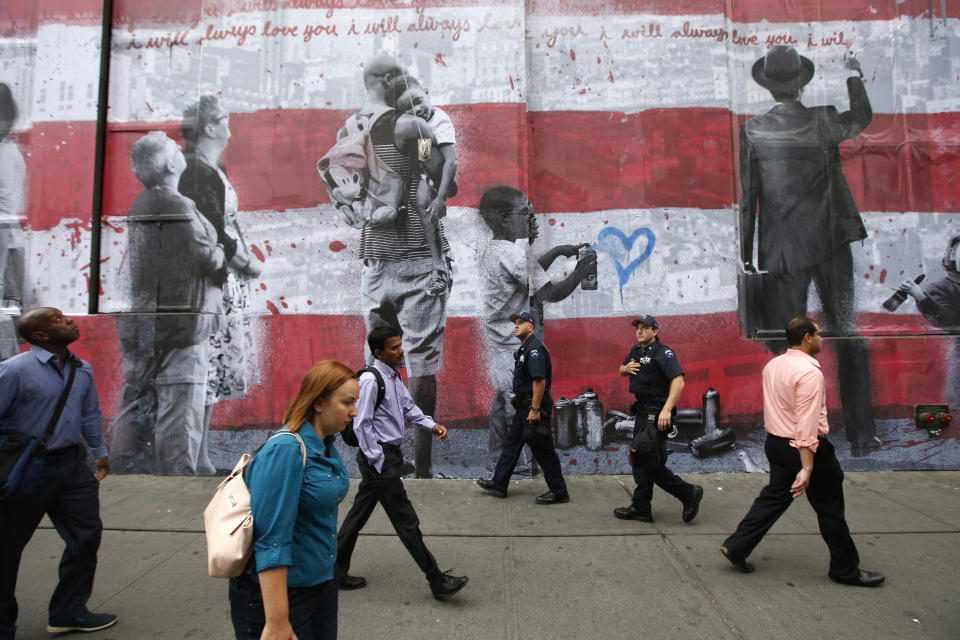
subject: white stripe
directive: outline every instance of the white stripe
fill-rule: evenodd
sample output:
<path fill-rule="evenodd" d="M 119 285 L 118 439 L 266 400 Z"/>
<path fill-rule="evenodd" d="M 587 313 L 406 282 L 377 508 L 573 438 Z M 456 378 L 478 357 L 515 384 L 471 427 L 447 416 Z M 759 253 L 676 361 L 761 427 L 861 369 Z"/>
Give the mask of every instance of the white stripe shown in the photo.
<path fill-rule="evenodd" d="M 530 110 L 640 111 L 646 109 L 702 107 L 729 108 L 737 113 L 754 114 L 769 109 L 770 97 L 750 76 L 752 63 L 766 52 L 768 38 L 787 35 L 797 40 L 800 53 L 813 59 L 818 71 L 803 95 L 807 104 L 847 104 L 841 55 L 849 47 L 861 59 L 873 108 L 876 113 L 940 113 L 960 110 L 960 88 L 953 69 L 960 65 L 960 50 L 949 46 L 947 34 L 958 32 L 960 21 L 952 19 L 931 22 L 924 17 L 815 23 L 736 23 L 720 15 L 670 16 L 637 15 L 579 16 L 525 16 L 521 3 L 511 6 L 384 11 L 364 9 L 337 10 L 328 18 L 325 10 L 243 13 L 178 29 L 115 29 L 110 82 L 111 122 L 180 120 L 183 108 L 201 93 L 218 93 L 233 114 L 273 109 L 354 109 L 363 102 L 362 63 L 382 49 L 397 54 L 430 89 L 434 102 L 441 105 L 527 102 Z M 0 55 L 13 62 L 0 71 L 0 80 L 12 85 L 22 113 L 17 128 L 29 128 L 31 122 L 95 120 L 100 28 L 92 26 L 42 25 L 33 39 L 0 39 Z M 395 15 L 400 34 L 348 36 L 351 23 L 363 28 Z M 723 38 L 672 38 L 673 32 L 682 32 L 686 22 L 690 28 L 723 30 Z M 296 35 L 271 37 L 262 35 L 267 22 L 298 28 Z M 624 30 L 636 32 L 659 24 L 661 38 L 623 37 Z M 147 48 L 148 41 L 176 40 L 179 33 L 187 44 Z M 336 27 L 337 36 L 321 33 L 307 37 L 306 28 Z M 212 28 L 231 35 L 197 44 Z M 742 43 L 756 35 L 756 45 L 733 43 L 734 31 Z M 844 44 L 822 44 L 842 33 Z M 423 24 L 437 29 L 408 31 Z"/>
<path fill-rule="evenodd" d="M 617 227 L 628 239 L 637 229 L 648 229 L 655 239 L 654 251 L 625 282 L 621 293 L 616 264 L 626 265 L 640 256 L 647 242 L 641 235 L 630 252 L 615 236 L 606 237 L 598 253 L 598 291 L 577 291 L 565 301 L 547 305 L 547 319 L 632 315 L 639 308 L 652 315 L 685 315 L 735 311 L 737 307 L 736 277 L 739 257 L 734 210 L 670 209 L 624 209 L 583 213 L 537 214 L 541 235 L 534 247 L 536 254 L 559 244 L 597 243 L 599 230 Z M 285 314 L 360 315 L 360 262 L 357 256 L 360 232 L 340 224 L 329 204 L 314 209 L 242 212 L 239 220 L 250 244 L 270 254 L 254 287 L 252 311 L 266 314 L 269 300 Z M 853 243 L 857 305 L 860 312 L 879 312 L 881 304 L 903 280 L 925 272 L 929 283 L 945 275 L 940 263 L 948 238 L 960 225 L 960 214 L 923 212 L 901 213 L 869 212 L 862 214 L 870 237 L 863 243 Z M 87 262 L 88 246 L 72 246 L 64 224 L 56 228 L 33 234 L 32 246 L 44 248 L 43 262 L 28 272 L 28 281 L 38 286 L 38 299 L 30 303 L 54 303 L 71 312 L 85 311 L 86 287 L 76 268 Z M 479 317 L 480 288 L 476 256 L 488 231 L 474 208 L 451 207 L 445 222 L 454 260 L 454 285 L 448 309 L 450 316 Z M 124 218 L 112 218 L 103 231 L 103 280 L 105 292 L 100 307 L 105 312 L 126 310 L 125 269 L 120 269 L 127 237 Z M 575 261 L 559 258 L 548 273 L 554 281 L 571 272 Z M 916 313 L 915 305 L 904 305 L 898 313 Z M 883 269 L 887 271 L 884 284 L 879 283 Z M 811 310 L 820 307 L 812 295 Z M 347 248 L 334 252 L 340 243 Z"/>

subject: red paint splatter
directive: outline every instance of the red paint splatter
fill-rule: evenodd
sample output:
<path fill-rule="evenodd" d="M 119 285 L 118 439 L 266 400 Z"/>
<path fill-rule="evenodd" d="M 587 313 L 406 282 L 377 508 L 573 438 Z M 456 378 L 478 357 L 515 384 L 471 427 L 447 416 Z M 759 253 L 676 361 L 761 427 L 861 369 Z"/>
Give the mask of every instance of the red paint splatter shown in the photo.
<path fill-rule="evenodd" d="M 555 226 L 557 221 L 555 218 L 551 218 L 548 220 L 548 224 L 551 226 Z"/>
<path fill-rule="evenodd" d="M 296 248 L 297 246 L 297 244 L 296 243 L 292 243 L 290 244 L 291 248 Z"/>
<path fill-rule="evenodd" d="M 509 78 L 511 90 L 514 90 L 515 88 L 515 84 L 511 74 L 509 77 Z"/>
<path fill-rule="evenodd" d="M 887 273 L 886 269 L 882 269 L 880 273 L 879 280 L 877 281 L 881 284 L 883 284 L 884 283 L 887 275 Z"/>
<path fill-rule="evenodd" d="M 262 282 L 260 284 L 260 289 L 265 291 L 267 288 L 266 284 Z"/>
<path fill-rule="evenodd" d="M 577 461 L 575 458 L 571 458 L 569 462 L 570 467 L 571 466 L 575 466 L 577 465 Z"/>
<path fill-rule="evenodd" d="M 864 274 L 864 278 L 867 279 L 871 278 L 869 273 L 865 273 L 867 274 Z"/>
<path fill-rule="evenodd" d="M 574 51 L 572 48 L 569 53 L 570 55 L 571 60 L 574 61 L 576 60 L 576 56 Z"/>
<path fill-rule="evenodd" d="M 597 64 L 601 64 L 601 59 L 598 55 L 597 60 Z"/>
<path fill-rule="evenodd" d="M 271 314 L 278 315 L 279 315 L 280 312 L 278 308 L 272 302 L 268 300 L 267 302 L 266 300 L 266 305 Z"/>
<path fill-rule="evenodd" d="M 869 265 L 868 269 L 871 271 L 873 271 L 875 268 L 875 266 L 873 265 Z"/>
<path fill-rule="evenodd" d="M 307 305 L 312 305 L 312 300 L 308 299 L 306 302 Z"/>
<path fill-rule="evenodd" d="M 343 250 L 347 248 L 345 244 L 339 241 L 332 241 L 329 246 L 330 251 L 335 253 Z"/>
<path fill-rule="evenodd" d="M 447 66 L 447 64 L 444 59 L 442 53 L 437 53 L 434 59 L 434 63 L 439 64 L 445 67 Z"/>
<path fill-rule="evenodd" d="M 150 103 L 145 101 L 145 104 L 149 111 L 152 113 L 154 110 Z"/>
<path fill-rule="evenodd" d="M 281 302 L 281 306 L 285 309 L 289 308 L 288 307 L 288 304 L 285 302 Z"/>
<path fill-rule="evenodd" d="M 250 248 L 251 251 L 260 262 L 264 262 L 265 258 L 261 250 L 255 245 L 251 245 Z"/>

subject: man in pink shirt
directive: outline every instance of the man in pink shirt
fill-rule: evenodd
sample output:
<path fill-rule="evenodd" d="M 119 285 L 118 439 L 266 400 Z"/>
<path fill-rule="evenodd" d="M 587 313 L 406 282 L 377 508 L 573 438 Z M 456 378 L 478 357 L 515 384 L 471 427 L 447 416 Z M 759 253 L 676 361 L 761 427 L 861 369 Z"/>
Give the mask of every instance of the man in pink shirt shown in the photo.
<path fill-rule="evenodd" d="M 825 437 L 828 432 L 824 379 L 818 361 L 813 357 L 823 348 L 820 328 L 812 319 L 796 317 L 787 324 L 786 333 L 789 349 L 769 362 L 763 370 L 764 426 L 768 434 L 764 450 L 770 464 L 770 483 L 763 489 L 736 530 L 721 546 L 720 551 L 740 572 L 749 573 L 755 569 L 746 559 L 768 531 L 795 499 L 805 493 L 817 514 L 821 534 L 830 549 L 829 578 L 837 583 L 870 587 L 879 586 L 885 579 L 881 573 L 860 570 L 858 553 L 844 517 L 843 475 L 831 443 Z"/>

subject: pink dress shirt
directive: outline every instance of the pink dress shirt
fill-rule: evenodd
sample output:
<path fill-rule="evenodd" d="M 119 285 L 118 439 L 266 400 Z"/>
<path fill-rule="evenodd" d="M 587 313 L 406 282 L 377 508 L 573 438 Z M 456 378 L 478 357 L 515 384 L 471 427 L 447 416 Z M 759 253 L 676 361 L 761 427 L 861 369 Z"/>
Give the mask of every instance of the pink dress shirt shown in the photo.
<path fill-rule="evenodd" d="M 808 447 L 815 453 L 818 446 L 818 436 L 826 435 L 829 431 L 827 416 L 824 378 L 818 360 L 800 350 L 791 348 L 781 355 L 771 360 L 763 369 L 762 380 L 764 403 L 764 426 L 766 431 L 773 435 L 790 439 L 790 445 L 797 448 Z"/>

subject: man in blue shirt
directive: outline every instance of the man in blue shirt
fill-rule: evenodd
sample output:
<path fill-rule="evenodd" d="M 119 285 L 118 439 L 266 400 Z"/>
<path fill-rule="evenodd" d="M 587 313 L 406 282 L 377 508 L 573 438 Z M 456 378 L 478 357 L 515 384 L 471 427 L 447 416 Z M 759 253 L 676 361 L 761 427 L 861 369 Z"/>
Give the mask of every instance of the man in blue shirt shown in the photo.
<path fill-rule="evenodd" d="M 0 640 L 13 640 L 18 609 L 15 594 L 17 575 L 22 552 L 42 518 L 47 513 L 66 544 L 59 568 L 59 583 L 50 601 L 47 631 L 54 633 L 73 631 L 95 631 L 112 626 L 118 620 L 116 615 L 90 612 L 85 606 L 92 589 L 102 528 L 99 515 L 98 482 L 108 474 L 110 468 L 102 427 L 102 416 L 92 370 L 89 364 L 73 355 L 66 347 L 79 338 L 79 328 L 56 308 L 40 307 L 27 312 L 17 322 L 18 334 L 34 346 L 29 350 L 0 363 L 0 429 L 21 431 L 42 438 L 69 377 L 69 367 L 76 367 L 76 373 L 58 424 L 44 446 L 47 451 L 43 474 L 18 497 L 0 505 Z M 95 459 L 95 474 L 85 464 L 88 447 Z"/>
<path fill-rule="evenodd" d="M 437 424 L 417 407 L 397 371 L 403 360 L 402 339 L 400 329 L 380 325 L 368 334 L 368 345 L 375 358 L 373 366 L 380 373 L 385 387 L 382 399 L 378 402 L 378 383 L 374 374 L 368 371 L 359 376 L 360 389 L 354 428 L 360 446 L 356 457 L 362 478 L 353 505 L 344 519 L 338 535 L 336 570 L 341 589 L 359 589 L 366 585 L 365 578 L 347 575 L 351 558 L 359 534 L 378 502 L 382 506 L 404 545 L 426 576 L 434 597 L 439 600 L 449 599 L 466 585 L 468 578 L 440 571 L 436 561 L 424 543 L 417 515 L 404 489 L 400 471 L 403 461 L 400 447 L 405 421 L 435 435 L 442 441 L 446 439 L 447 428 Z"/>

